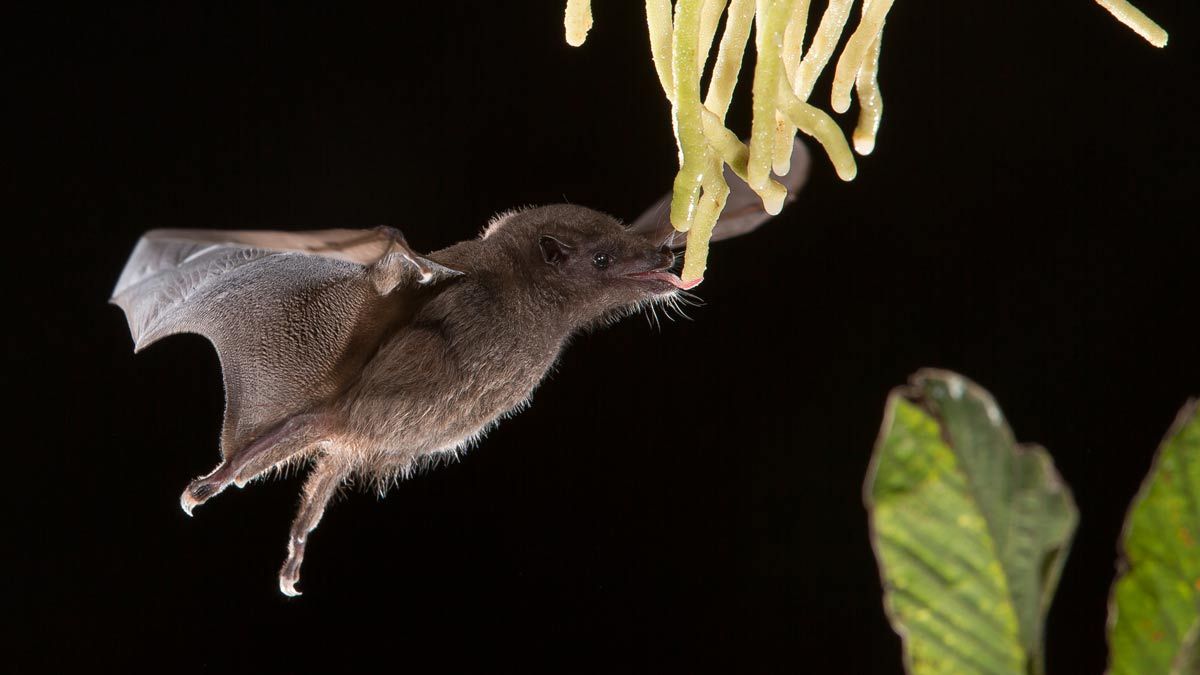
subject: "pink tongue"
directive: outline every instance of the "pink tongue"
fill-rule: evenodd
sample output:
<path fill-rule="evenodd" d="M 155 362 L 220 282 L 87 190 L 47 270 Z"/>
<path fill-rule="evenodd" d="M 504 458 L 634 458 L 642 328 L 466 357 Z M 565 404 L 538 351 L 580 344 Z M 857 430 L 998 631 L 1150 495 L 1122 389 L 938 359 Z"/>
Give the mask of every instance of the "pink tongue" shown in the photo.
<path fill-rule="evenodd" d="M 677 274 L 661 271 L 640 273 L 632 275 L 641 278 L 654 279 L 664 281 L 682 290 L 688 290 L 697 286 L 703 281 L 703 277 L 693 280 L 684 282 Z"/>

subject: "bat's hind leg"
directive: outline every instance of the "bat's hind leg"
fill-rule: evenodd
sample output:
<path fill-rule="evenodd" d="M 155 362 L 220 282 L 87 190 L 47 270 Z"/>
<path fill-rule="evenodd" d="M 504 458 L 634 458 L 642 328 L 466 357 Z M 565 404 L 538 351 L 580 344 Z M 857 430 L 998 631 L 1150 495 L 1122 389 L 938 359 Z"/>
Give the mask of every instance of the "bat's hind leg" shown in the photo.
<path fill-rule="evenodd" d="M 231 455 L 209 474 L 192 481 L 183 492 L 180 499 L 182 509 L 190 516 L 195 507 L 204 503 L 224 490 L 232 483 L 236 483 L 239 487 L 276 464 L 286 461 L 320 443 L 326 436 L 327 426 L 318 415 L 299 415 L 288 420 Z"/>
<path fill-rule="evenodd" d="M 300 577 L 300 571 L 304 556 L 307 538 L 319 523 L 330 500 L 334 496 L 349 474 L 348 468 L 326 456 L 319 460 L 305 483 L 302 501 L 291 528 L 288 546 L 288 556 L 279 573 L 279 585 L 282 593 L 289 596 L 296 596 L 301 594 L 296 585 Z"/>

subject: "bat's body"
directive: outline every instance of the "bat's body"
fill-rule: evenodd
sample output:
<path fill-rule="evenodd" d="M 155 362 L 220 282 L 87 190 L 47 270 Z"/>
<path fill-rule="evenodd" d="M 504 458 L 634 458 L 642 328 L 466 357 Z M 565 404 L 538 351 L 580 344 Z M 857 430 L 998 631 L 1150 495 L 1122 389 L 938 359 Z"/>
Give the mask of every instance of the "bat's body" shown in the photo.
<path fill-rule="evenodd" d="M 580 207 L 561 205 L 511 213 L 494 220 L 482 236 L 421 257 L 393 229 L 293 232 L 153 230 L 138 243 L 114 291 L 113 301 L 125 310 L 137 351 L 170 333 L 195 332 L 210 338 L 220 355 L 227 399 L 221 442 L 222 461 L 213 472 L 190 483 L 180 499 L 188 513 L 232 484 L 241 486 L 277 466 L 304 461 L 314 462 L 290 536 L 287 559 L 280 574 L 280 590 L 294 596 L 307 537 L 317 525 L 329 500 L 348 479 L 387 483 L 425 458 L 465 448 L 503 417 L 526 404 L 572 334 L 645 305 L 669 300 L 686 286 L 669 270 L 676 257 L 662 237 L 661 218 L 648 217 L 628 229 L 606 215 Z M 734 235 L 746 231 L 747 215 L 726 225 Z"/>

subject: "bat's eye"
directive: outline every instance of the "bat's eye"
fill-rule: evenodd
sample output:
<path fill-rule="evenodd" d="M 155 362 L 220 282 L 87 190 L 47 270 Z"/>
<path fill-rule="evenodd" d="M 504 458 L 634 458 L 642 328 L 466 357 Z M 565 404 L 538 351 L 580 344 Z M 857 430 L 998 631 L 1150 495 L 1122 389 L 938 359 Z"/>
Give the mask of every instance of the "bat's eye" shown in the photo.
<path fill-rule="evenodd" d="M 602 270 L 608 267 L 612 263 L 612 258 L 609 254 L 601 252 L 594 255 L 592 261 L 595 267 Z"/>

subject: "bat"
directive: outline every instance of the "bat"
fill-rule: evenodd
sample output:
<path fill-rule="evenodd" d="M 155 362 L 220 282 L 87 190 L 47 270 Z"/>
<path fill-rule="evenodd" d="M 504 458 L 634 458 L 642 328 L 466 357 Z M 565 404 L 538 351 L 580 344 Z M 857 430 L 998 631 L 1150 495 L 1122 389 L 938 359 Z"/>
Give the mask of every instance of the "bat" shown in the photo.
<path fill-rule="evenodd" d="M 627 228 L 608 216 L 580 206 L 556 205 L 510 212 L 495 218 L 478 237 L 423 256 L 412 250 L 399 231 L 388 227 L 297 232 L 176 230 L 152 230 L 137 242 L 110 299 L 124 311 L 137 353 L 167 335 L 196 332 L 210 340 L 219 354 L 226 397 L 218 467 L 188 484 L 180 499 L 186 514 L 232 485 L 240 486 L 288 464 L 311 463 L 279 576 L 280 592 L 294 597 L 307 543 L 332 497 L 346 481 L 387 483 L 433 457 L 470 447 L 503 418 L 524 407 L 571 335 L 650 305 L 672 301 L 686 286 L 672 270 L 679 246 L 667 221 L 669 195 Z M 750 232 L 769 218 L 754 193 L 729 172 L 731 195 L 712 238 L 717 240 Z M 786 186 L 793 195 L 807 177 L 808 153 L 798 140 Z"/>

